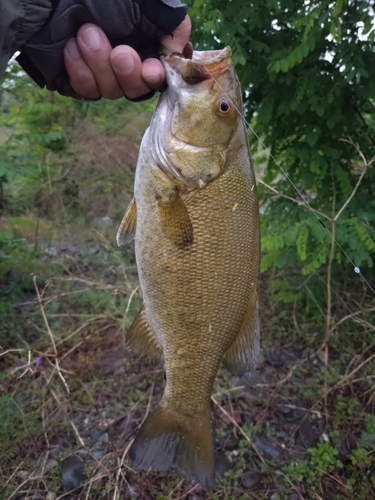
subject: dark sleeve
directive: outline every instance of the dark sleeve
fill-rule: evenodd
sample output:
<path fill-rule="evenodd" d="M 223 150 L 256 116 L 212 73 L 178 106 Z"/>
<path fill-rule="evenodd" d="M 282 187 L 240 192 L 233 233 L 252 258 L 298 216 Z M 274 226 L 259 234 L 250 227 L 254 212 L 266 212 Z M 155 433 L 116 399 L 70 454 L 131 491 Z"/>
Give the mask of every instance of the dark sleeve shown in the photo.
<path fill-rule="evenodd" d="M 17 59 L 26 72 L 42 87 L 46 86 L 50 90 L 56 90 L 61 94 L 77 98 L 77 94 L 72 90 L 63 60 L 63 50 L 66 43 L 69 39 L 75 36 L 80 26 L 85 23 L 93 23 L 99 26 L 106 34 L 113 47 L 122 44 L 130 45 L 138 52 L 142 60 L 151 57 L 159 57 L 159 39 L 162 34 L 171 34 L 179 25 L 186 16 L 187 8 L 177 0 L 60 0 L 49 20 L 43 28 L 24 44 L 21 50 L 21 54 Z"/>
<path fill-rule="evenodd" d="M 4 72 L 7 64 L 11 56 L 35 33 L 46 23 L 50 12 L 52 0 L 0 0 L 0 77 Z"/>

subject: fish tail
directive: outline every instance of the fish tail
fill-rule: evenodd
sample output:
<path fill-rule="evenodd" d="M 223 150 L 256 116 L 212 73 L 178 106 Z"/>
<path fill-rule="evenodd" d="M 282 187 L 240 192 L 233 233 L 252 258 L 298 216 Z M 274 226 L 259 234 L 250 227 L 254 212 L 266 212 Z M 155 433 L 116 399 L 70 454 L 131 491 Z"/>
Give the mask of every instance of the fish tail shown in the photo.
<path fill-rule="evenodd" d="M 152 469 L 158 471 L 165 471 L 169 469 L 175 469 L 187 479 L 196 481 L 207 489 L 213 489 L 215 480 L 213 442 L 210 411 L 202 418 L 189 418 L 176 412 L 165 405 L 160 405 L 144 421 L 129 451 L 129 455 L 133 463 L 141 469 Z"/>

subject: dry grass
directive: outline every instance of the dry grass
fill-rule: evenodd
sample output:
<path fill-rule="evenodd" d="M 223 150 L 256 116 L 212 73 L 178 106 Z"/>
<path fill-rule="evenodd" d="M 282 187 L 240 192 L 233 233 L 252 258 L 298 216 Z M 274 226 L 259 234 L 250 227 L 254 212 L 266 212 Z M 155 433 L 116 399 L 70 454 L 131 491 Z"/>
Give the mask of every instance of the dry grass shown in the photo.
<path fill-rule="evenodd" d="M 113 500 L 126 498 L 179 500 L 253 498 L 261 499 L 292 498 L 353 498 L 353 488 L 347 486 L 348 474 L 340 467 L 320 473 L 318 466 L 314 476 L 299 481 L 284 468 L 295 461 L 308 459 L 308 449 L 327 439 L 335 448 L 335 433 L 352 435 L 358 446 L 366 415 L 374 412 L 375 344 L 370 344 L 348 362 L 332 356 L 328 380 L 324 376 L 326 366 L 311 348 L 301 345 L 301 339 L 285 342 L 285 331 L 280 325 L 277 333 L 265 314 L 264 347 L 272 341 L 273 348 L 265 354 L 265 361 L 251 380 L 237 380 L 224 371 L 220 372 L 212 399 L 219 468 L 227 471 L 214 492 L 206 492 L 199 486 L 184 481 L 177 475 L 137 471 L 128 461 L 127 453 L 134 435 L 144 416 L 161 396 L 164 384 L 163 369 L 141 362 L 125 348 L 126 328 L 140 303 L 134 275 L 112 254 L 112 265 L 116 267 L 118 282 L 96 280 L 97 262 L 78 275 L 74 274 L 75 264 L 69 258 L 62 277 L 46 281 L 42 287 L 34 276 L 35 297 L 32 307 L 37 338 L 21 347 L 4 349 L 0 354 L 0 362 L 3 368 L 2 393 L 17 410 L 16 427 L 11 435 L 19 435 L 6 446 L 0 465 L 0 474 L 5 479 L 2 492 L 4 500 L 80 498 Z M 62 476 L 71 456 L 82 458 L 82 480 L 76 492 L 65 491 Z M 369 314 L 373 307 L 346 315 L 346 321 L 339 320 L 333 330 L 338 333 L 347 320 L 370 330 Z M 357 467 L 357 480 L 362 480 L 374 464 L 371 451 L 370 460 Z M 105 312 L 87 312 L 87 306 L 100 299 L 106 295 Z M 353 403 L 353 414 L 348 414 L 341 404 L 339 414 L 336 407 L 341 398 Z M 249 490 L 246 479 L 250 475 L 259 474 L 259 480 Z M 339 456 L 349 464 L 352 459 L 349 452 Z M 287 361 L 275 360 L 274 355 L 281 356 L 285 353 Z M 368 488 L 373 487 L 372 478 L 367 478 Z"/>

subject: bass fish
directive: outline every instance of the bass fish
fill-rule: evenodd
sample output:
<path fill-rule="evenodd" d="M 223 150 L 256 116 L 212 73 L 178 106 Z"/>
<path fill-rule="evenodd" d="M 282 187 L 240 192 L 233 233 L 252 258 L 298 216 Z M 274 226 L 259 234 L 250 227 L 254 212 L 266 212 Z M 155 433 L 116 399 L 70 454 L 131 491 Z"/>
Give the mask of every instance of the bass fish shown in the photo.
<path fill-rule="evenodd" d="M 164 360 L 166 379 L 164 395 L 155 410 L 145 419 L 129 451 L 130 459 L 138 468 L 162 471 L 173 469 L 208 489 L 213 488 L 215 478 L 210 399 L 214 381 L 221 362 L 235 374 L 242 375 L 254 369 L 259 351 L 258 282 L 260 254 L 259 216 L 256 182 L 249 150 L 246 130 L 242 117 L 243 109 L 240 86 L 231 59 L 231 51 L 228 47 L 219 51 L 195 51 L 187 55 L 172 53 L 163 58 L 168 88 L 161 94 L 150 125 L 142 140 L 136 171 L 134 197 L 124 216 L 117 235 L 118 245 L 135 241 L 135 252 L 143 304 L 128 333 L 128 343 L 150 359 Z"/>

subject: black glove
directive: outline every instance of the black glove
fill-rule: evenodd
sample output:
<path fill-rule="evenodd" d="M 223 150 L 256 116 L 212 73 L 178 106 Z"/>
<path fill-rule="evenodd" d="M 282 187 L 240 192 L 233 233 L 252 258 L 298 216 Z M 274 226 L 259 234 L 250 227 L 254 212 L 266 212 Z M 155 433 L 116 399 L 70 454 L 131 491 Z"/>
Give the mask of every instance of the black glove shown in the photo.
<path fill-rule="evenodd" d="M 135 49 L 143 60 L 149 57 L 159 57 L 159 39 L 164 34 L 171 34 L 176 29 L 186 16 L 187 8 L 177 0 L 57 0 L 48 21 L 43 28 L 30 38 L 22 48 L 17 60 L 23 68 L 40 87 L 58 91 L 62 95 L 80 98 L 71 87 L 64 63 L 63 52 L 65 45 L 70 38 L 75 37 L 81 25 L 87 23 L 93 23 L 100 27 L 105 33 L 113 47 L 122 44 L 128 45 Z M 152 96 L 152 92 L 144 96 L 139 101 Z"/>

